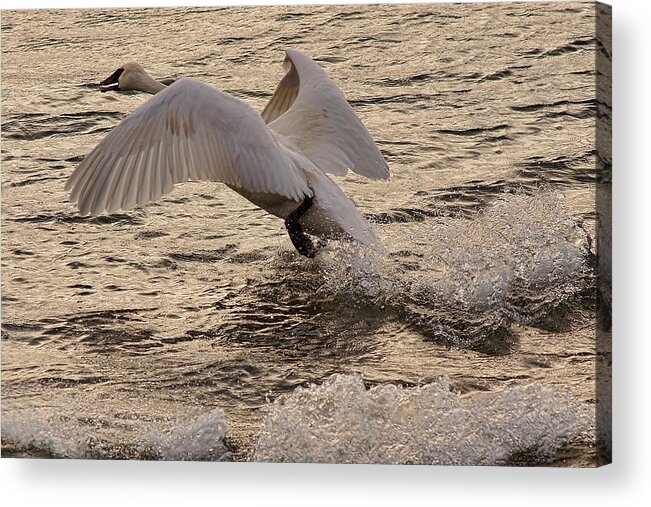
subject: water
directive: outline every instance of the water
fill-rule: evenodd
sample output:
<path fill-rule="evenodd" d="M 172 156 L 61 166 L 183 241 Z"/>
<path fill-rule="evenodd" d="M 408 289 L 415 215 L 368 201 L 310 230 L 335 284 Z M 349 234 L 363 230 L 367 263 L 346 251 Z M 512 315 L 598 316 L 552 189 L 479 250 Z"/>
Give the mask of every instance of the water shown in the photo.
<path fill-rule="evenodd" d="M 594 252 L 595 218 L 595 20 L 593 4 L 503 4 L 196 9 L 98 10 L 2 12 L 2 450 L 4 456 L 411 463 L 594 465 L 595 341 Z M 374 182 L 352 174 L 336 180 L 371 222 L 387 251 L 382 255 L 332 241 L 313 261 L 296 255 L 281 222 L 218 183 L 186 183 L 145 209 L 92 218 L 79 216 L 62 189 L 70 173 L 111 128 L 148 98 L 144 94 L 100 94 L 96 84 L 126 60 L 137 60 L 159 80 L 196 77 L 242 99 L 261 111 L 282 75 L 282 47 L 294 47 L 314 57 L 336 81 L 381 148 L 393 174 L 388 182 Z"/>

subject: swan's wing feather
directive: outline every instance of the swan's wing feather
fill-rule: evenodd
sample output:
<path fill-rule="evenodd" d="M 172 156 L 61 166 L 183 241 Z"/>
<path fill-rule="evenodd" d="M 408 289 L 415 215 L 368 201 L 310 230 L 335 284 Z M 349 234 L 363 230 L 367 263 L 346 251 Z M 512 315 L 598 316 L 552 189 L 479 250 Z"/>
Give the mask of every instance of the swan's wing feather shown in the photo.
<path fill-rule="evenodd" d="M 69 178 L 65 189 L 71 189 L 71 200 L 77 203 L 82 214 L 128 209 L 154 201 L 172 190 L 174 184 L 190 180 L 214 180 L 252 192 L 271 193 L 298 201 L 312 194 L 300 165 L 288 150 L 281 146 L 258 113 L 238 99 L 197 81 L 186 78 L 178 81 L 152 98 L 114 128 L 85 159 Z"/>
<path fill-rule="evenodd" d="M 286 74 L 279 83 L 272 97 L 263 110 L 261 114 L 266 123 L 270 123 L 285 113 L 294 102 L 298 94 L 300 81 L 297 71 L 295 67 L 287 57 L 284 64 L 287 70 Z"/>
<path fill-rule="evenodd" d="M 339 89 L 318 64 L 305 55 L 295 50 L 287 49 L 285 64 L 289 66 L 289 70 L 278 86 L 272 98 L 265 108 L 262 115 L 272 129 L 290 139 L 299 150 L 323 171 L 337 175 L 345 175 L 348 169 L 373 179 L 387 179 L 389 175 L 388 166 L 373 139 Z"/>

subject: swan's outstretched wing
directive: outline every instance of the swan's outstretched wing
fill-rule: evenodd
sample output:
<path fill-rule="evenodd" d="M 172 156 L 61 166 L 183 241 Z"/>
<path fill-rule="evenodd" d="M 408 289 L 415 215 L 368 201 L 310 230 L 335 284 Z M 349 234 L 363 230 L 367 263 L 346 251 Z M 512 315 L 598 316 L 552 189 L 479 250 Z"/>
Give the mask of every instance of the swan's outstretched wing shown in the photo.
<path fill-rule="evenodd" d="M 295 50 L 287 49 L 284 65 L 289 70 L 279 84 L 270 101 L 262 112 L 262 116 L 272 129 L 291 139 L 298 149 L 323 171 L 338 175 L 345 175 L 348 169 L 373 179 L 387 179 L 389 175 L 388 167 L 373 139 L 356 115 L 338 88 L 318 64 L 305 55 Z"/>
<path fill-rule="evenodd" d="M 78 203 L 81 214 L 98 214 L 105 210 L 129 209 L 159 199 L 162 195 L 171 191 L 175 183 L 191 180 L 216 180 L 247 191 L 277 194 L 298 201 L 312 195 L 303 172 L 297 168 L 297 160 L 285 148 L 281 147 L 259 114 L 243 102 L 210 86 L 185 77 L 156 95 L 115 127 L 83 161 L 67 181 L 66 189 L 72 189 L 70 201 Z"/>

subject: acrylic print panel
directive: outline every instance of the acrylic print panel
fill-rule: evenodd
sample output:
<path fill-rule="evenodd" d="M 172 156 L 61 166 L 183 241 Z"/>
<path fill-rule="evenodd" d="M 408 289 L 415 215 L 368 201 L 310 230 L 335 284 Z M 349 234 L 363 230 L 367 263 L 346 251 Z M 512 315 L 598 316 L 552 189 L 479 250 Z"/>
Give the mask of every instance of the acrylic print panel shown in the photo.
<path fill-rule="evenodd" d="M 38 11 L 2 12 L 2 454 L 6 457 L 475 465 L 596 466 L 610 461 L 610 8 L 601 4 L 565 2 Z"/>

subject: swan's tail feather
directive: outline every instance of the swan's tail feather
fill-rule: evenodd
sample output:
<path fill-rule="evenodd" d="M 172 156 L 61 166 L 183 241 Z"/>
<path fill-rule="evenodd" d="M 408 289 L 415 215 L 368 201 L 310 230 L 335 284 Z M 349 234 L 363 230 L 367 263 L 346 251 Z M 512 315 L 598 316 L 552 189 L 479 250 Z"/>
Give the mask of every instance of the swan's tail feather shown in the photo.
<path fill-rule="evenodd" d="M 375 250 L 383 250 L 383 246 L 370 225 L 360 213 L 354 204 L 332 180 L 326 174 L 308 174 L 309 185 L 314 190 L 314 201 L 310 209 L 301 221 L 307 232 L 325 238 L 348 238 Z"/>

